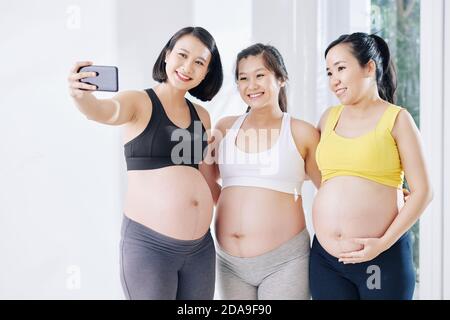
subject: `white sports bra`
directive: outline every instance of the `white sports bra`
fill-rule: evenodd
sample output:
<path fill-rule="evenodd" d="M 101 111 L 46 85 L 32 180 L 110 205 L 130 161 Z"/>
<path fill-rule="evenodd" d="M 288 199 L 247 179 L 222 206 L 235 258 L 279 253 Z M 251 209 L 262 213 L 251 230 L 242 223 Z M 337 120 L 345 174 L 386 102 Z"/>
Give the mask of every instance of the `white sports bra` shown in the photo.
<path fill-rule="evenodd" d="M 218 150 L 218 156 L 219 168 L 222 180 L 222 188 L 233 186 L 247 186 L 264 188 L 282 192 L 300 195 L 303 182 L 305 178 L 305 163 L 294 142 L 291 131 L 291 117 L 286 113 L 283 114 L 281 127 L 281 131 L 277 140 L 270 149 L 256 153 L 247 153 L 239 149 L 236 145 L 236 139 L 240 129 L 248 113 L 246 113 L 238 118 L 220 142 Z"/>

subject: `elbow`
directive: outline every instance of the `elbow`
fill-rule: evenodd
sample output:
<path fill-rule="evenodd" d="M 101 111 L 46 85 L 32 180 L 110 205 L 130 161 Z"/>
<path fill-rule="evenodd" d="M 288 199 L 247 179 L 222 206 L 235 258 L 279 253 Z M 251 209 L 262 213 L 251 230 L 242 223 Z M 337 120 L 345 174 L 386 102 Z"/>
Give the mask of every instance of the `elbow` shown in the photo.
<path fill-rule="evenodd" d="M 433 200 L 434 195 L 433 188 L 430 181 L 428 181 L 423 185 L 425 185 L 424 188 L 423 192 L 424 194 L 424 199 L 427 205 Z"/>
<path fill-rule="evenodd" d="M 428 204 L 432 201 L 434 197 L 434 193 L 432 188 L 431 186 L 427 188 L 426 193 L 426 203 Z"/>
<path fill-rule="evenodd" d="M 98 122 L 98 114 L 96 112 L 92 112 L 92 108 L 89 110 L 82 110 L 82 112 L 86 118 L 87 120 L 92 121 Z"/>
<path fill-rule="evenodd" d="M 90 121 L 96 121 L 96 120 L 92 115 L 86 114 L 85 115 L 86 119 Z"/>
<path fill-rule="evenodd" d="M 417 192 L 417 195 L 422 201 L 425 205 L 426 207 L 433 199 L 434 195 L 433 190 L 431 186 L 426 186 L 426 187 Z"/>
<path fill-rule="evenodd" d="M 412 190 L 410 195 L 411 199 L 414 198 L 426 208 L 433 199 L 434 195 L 432 187 L 429 185 L 426 186 L 424 186 L 421 188 L 416 190 Z"/>
<path fill-rule="evenodd" d="M 93 122 L 99 123 L 103 123 L 100 118 L 93 116 L 95 115 L 86 115 L 86 119 Z"/>

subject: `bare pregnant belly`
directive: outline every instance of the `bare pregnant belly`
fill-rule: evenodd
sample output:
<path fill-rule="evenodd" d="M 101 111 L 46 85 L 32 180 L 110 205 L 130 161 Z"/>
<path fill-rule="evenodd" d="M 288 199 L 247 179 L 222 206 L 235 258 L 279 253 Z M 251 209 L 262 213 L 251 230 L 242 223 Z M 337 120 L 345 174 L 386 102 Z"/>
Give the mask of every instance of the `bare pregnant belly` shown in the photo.
<path fill-rule="evenodd" d="M 254 257 L 271 251 L 292 238 L 305 228 L 305 222 L 301 197 L 295 198 L 294 195 L 261 188 L 240 187 L 228 187 L 222 190 L 216 212 L 215 229 L 218 242 L 222 249 L 231 255 L 241 257 Z"/>
<path fill-rule="evenodd" d="M 202 174 L 194 168 L 183 166 L 173 166 L 154 170 L 128 171 L 128 188 L 125 203 L 125 213 L 129 218 L 146 226 L 158 232 L 177 239 L 188 240 L 201 238 L 210 228 L 213 210 L 213 202 L 210 190 Z"/>
<path fill-rule="evenodd" d="M 400 190 L 358 177 L 343 176 L 328 180 L 320 188 L 313 202 L 313 223 L 317 239 L 327 252 L 336 257 L 341 253 L 361 249 L 361 246 L 350 241 L 351 238 L 378 238 L 382 236 L 395 218 L 403 204 L 403 194 Z"/>

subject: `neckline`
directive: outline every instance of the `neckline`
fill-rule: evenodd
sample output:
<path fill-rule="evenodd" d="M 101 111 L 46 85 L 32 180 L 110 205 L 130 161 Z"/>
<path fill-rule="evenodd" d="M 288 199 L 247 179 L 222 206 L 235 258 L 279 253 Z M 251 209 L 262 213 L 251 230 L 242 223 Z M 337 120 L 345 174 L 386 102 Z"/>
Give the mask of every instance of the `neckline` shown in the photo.
<path fill-rule="evenodd" d="M 278 147 L 283 132 L 286 113 L 283 113 L 283 118 L 282 116 L 281 123 L 280 132 L 278 137 L 274 144 L 269 148 L 263 151 L 257 152 L 247 152 L 242 150 L 237 146 L 236 141 L 237 143 L 237 138 L 242 126 L 249 113 L 245 113 L 247 114 L 244 114 L 243 119 L 239 125 L 236 131 L 236 135 L 233 136 L 233 145 L 235 149 L 239 152 L 243 154 L 250 155 L 257 155 L 266 153 L 270 152 L 276 148 Z"/>
<path fill-rule="evenodd" d="M 368 131 L 358 136 L 354 137 L 346 137 L 339 134 L 335 131 L 336 128 L 340 119 L 342 112 L 344 109 L 344 105 L 341 105 L 340 109 L 337 116 L 337 119 L 332 129 L 332 134 L 342 139 L 349 140 L 357 140 L 365 137 L 371 134 L 377 130 L 388 111 L 391 107 L 390 103 L 383 112 L 376 124 L 375 127 Z"/>
<path fill-rule="evenodd" d="M 185 98 L 185 101 L 188 107 L 190 116 L 190 121 L 188 126 L 184 128 L 179 126 L 173 122 L 167 114 L 163 105 L 156 92 L 153 88 L 150 88 L 150 89 L 153 93 L 155 95 L 156 99 L 160 106 L 165 116 L 172 125 L 179 129 L 186 130 L 190 128 L 192 126 L 194 118 L 193 115 L 193 111 L 192 113 L 191 107 L 187 98 Z"/>

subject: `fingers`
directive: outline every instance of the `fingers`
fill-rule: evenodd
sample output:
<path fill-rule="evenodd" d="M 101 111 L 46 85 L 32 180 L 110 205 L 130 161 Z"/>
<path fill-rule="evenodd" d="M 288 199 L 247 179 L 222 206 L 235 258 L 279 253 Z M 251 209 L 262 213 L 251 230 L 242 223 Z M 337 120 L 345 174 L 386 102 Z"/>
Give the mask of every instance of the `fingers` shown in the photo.
<path fill-rule="evenodd" d="M 73 73 L 78 73 L 78 70 L 81 68 L 85 66 L 89 66 L 93 64 L 93 62 L 91 61 L 82 61 L 80 62 L 76 62 L 72 68 L 70 72 Z"/>
<path fill-rule="evenodd" d="M 345 259 L 339 259 L 339 262 L 342 262 L 344 264 L 352 264 L 365 262 L 367 260 L 365 260 L 361 258 L 349 258 Z"/>
<path fill-rule="evenodd" d="M 68 77 L 68 81 L 70 82 L 74 81 L 78 81 L 81 79 L 88 77 L 94 77 L 98 75 L 94 72 L 78 72 L 78 70 L 82 67 L 92 65 L 92 62 L 88 61 L 82 61 L 84 62 L 79 62 L 75 63 L 70 72 Z"/>
<path fill-rule="evenodd" d="M 362 258 L 364 255 L 362 251 L 362 250 L 360 251 L 355 251 L 347 253 L 343 253 L 339 255 L 339 259 L 345 259 L 358 258 Z"/>
<path fill-rule="evenodd" d="M 351 239 L 351 241 L 357 244 L 366 245 L 368 243 L 368 239 L 364 238 L 355 238 Z"/>
<path fill-rule="evenodd" d="M 73 89 L 81 89 L 90 91 L 94 91 L 98 88 L 94 85 L 92 85 L 85 83 L 77 81 L 73 81 L 72 83 L 71 81 L 70 88 Z"/>
<path fill-rule="evenodd" d="M 79 81 L 81 79 L 91 77 L 96 77 L 97 75 L 97 73 L 95 72 L 82 72 L 78 73 L 74 73 L 70 74 L 69 79 L 71 81 Z"/>
<path fill-rule="evenodd" d="M 83 96 L 83 91 L 94 91 L 98 88 L 96 86 L 86 83 L 80 82 L 81 79 L 92 77 L 96 77 L 97 76 L 96 72 L 78 72 L 80 68 L 94 64 L 90 61 L 81 61 L 75 63 L 71 69 L 68 78 L 70 96 L 75 97 L 79 97 L 79 98 Z"/>
<path fill-rule="evenodd" d="M 404 188 L 403 187 L 403 191 L 404 201 L 407 201 L 410 197 L 410 191 Z"/>

